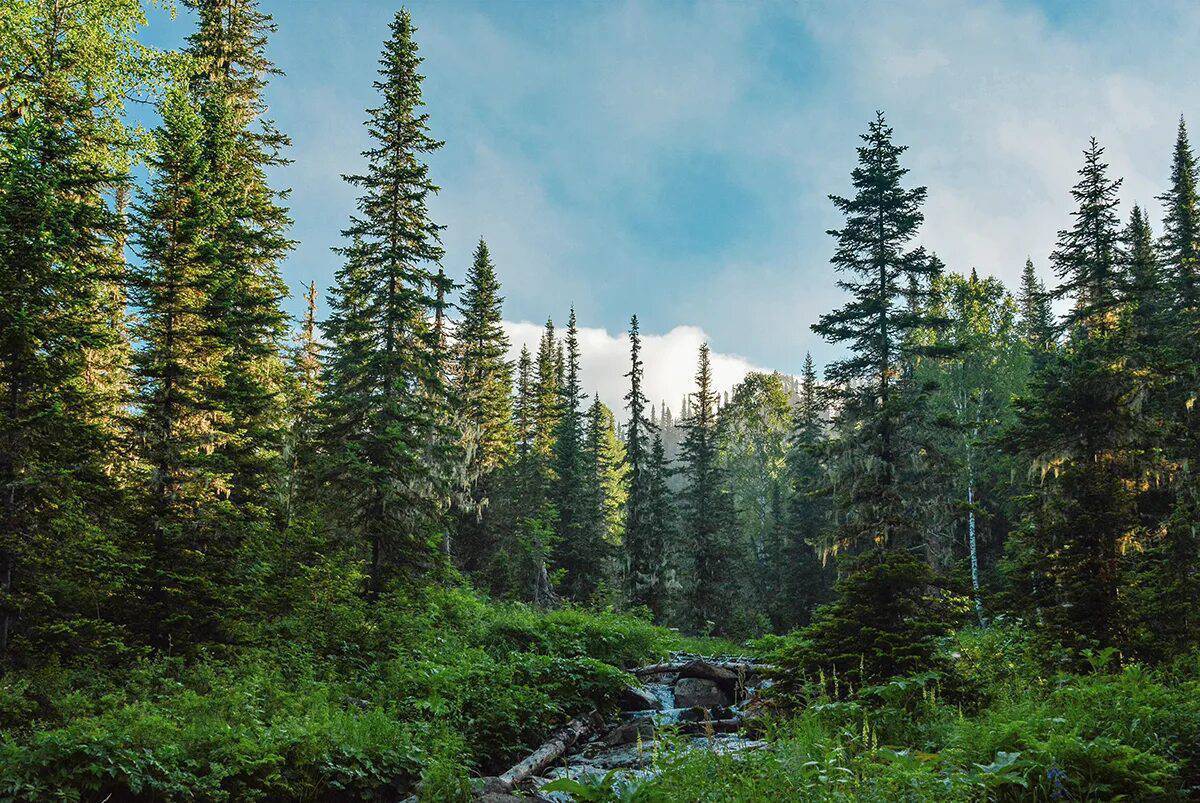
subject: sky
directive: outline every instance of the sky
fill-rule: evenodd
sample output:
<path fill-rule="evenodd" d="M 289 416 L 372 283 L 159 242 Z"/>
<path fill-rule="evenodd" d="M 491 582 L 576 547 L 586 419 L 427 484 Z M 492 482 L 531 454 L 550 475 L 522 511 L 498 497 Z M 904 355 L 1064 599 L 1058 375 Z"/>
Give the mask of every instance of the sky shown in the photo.
<path fill-rule="evenodd" d="M 751 369 L 798 373 L 808 350 L 820 366 L 840 353 L 808 327 L 842 298 L 828 263 L 839 218 L 826 196 L 847 193 L 859 136 L 877 109 L 886 112 L 913 183 L 929 187 L 920 241 L 955 271 L 979 270 L 1014 284 L 1028 255 L 1047 281 L 1055 232 L 1069 224 L 1071 187 L 1089 137 L 1097 136 L 1123 185 L 1122 201 L 1148 207 L 1156 224 L 1178 118 L 1183 115 L 1200 127 L 1200 3 L 1112 2 L 678 2 L 566 0 L 491 1 L 415 0 L 408 5 L 417 26 L 432 133 L 447 143 L 429 162 L 441 192 L 430 204 L 433 219 L 444 226 L 445 269 L 462 278 L 478 238 L 486 238 L 504 288 L 506 321 L 515 347 L 533 341 L 548 315 L 563 324 L 573 304 L 582 328 L 584 381 L 612 406 L 621 403 L 628 344 L 623 332 L 635 312 L 646 337 L 649 393 L 676 406 L 694 371 L 696 348 L 707 339 L 717 359 L 719 385 L 729 387 Z M 290 187 L 296 249 L 283 267 L 298 313 L 301 282 L 329 285 L 338 261 L 332 253 L 356 196 L 339 176 L 359 170 L 379 50 L 398 4 L 376 0 L 262 0 L 279 27 L 268 53 L 285 73 L 267 89 L 271 116 L 293 139 L 292 164 L 275 175 L 277 185 Z M 190 19 L 154 12 L 147 40 L 170 47 L 190 31 Z"/>

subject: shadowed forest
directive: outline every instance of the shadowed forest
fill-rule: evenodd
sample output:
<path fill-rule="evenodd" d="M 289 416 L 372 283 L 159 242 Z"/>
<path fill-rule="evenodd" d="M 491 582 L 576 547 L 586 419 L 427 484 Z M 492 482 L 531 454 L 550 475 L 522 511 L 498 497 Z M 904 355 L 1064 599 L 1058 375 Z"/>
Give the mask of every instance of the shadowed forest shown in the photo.
<path fill-rule="evenodd" d="M 454 135 L 422 101 L 421 33 L 405 9 L 382 31 L 375 105 L 362 113 L 372 143 L 356 166 L 332 287 L 305 286 L 306 315 L 291 319 L 281 267 L 294 247 L 286 186 L 289 136 L 271 122 L 263 91 L 288 84 L 264 54 L 276 23 L 251 0 L 189 0 L 179 8 L 195 26 L 182 51 L 146 46 L 140 0 L 8 0 L 0 9 L 0 800 L 531 800 L 624 801 L 1196 799 L 1200 794 L 1200 221 L 1196 159 L 1181 117 L 1174 151 L 1162 154 L 1161 196 L 1128 199 L 1096 139 L 1080 144 L 1078 182 L 1061 190 L 1071 222 L 1054 243 L 1011 243 L 1019 287 L 942 261 L 921 235 L 927 192 L 904 158 L 920 131 L 895 132 L 880 112 L 844 150 L 852 171 L 829 199 L 839 216 L 820 275 L 841 288 L 843 303 L 807 325 L 841 356 L 796 376 L 752 372 L 728 392 L 716 388 L 707 344 L 695 356 L 695 384 L 683 399 L 648 399 L 638 316 L 629 318 L 625 406 L 612 410 L 581 379 L 582 352 L 571 298 L 548 315 L 540 345 L 511 362 L 504 320 L 505 265 L 494 262 L 483 233 L 469 265 L 445 265 L 428 157 Z M 151 127 L 135 122 L 134 108 L 155 110 Z"/>

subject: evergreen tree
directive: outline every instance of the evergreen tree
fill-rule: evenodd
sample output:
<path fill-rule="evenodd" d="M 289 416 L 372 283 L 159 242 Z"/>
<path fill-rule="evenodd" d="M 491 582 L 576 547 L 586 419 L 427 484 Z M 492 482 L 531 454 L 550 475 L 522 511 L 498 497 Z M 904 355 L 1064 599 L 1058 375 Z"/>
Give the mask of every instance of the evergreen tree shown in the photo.
<path fill-rule="evenodd" d="M 624 535 L 628 469 L 625 462 L 625 448 L 617 436 L 614 414 L 596 395 L 587 412 L 587 428 L 584 449 L 587 497 L 586 520 L 587 544 L 604 570 L 603 577 L 615 576 L 615 567 L 608 566 Z"/>
<path fill-rule="evenodd" d="M 681 449 L 681 463 L 685 486 L 681 496 L 682 520 L 681 538 L 689 560 L 687 579 L 684 584 L 686 601 L 685 618 L 691 626 L 704 630 L 728 624 L 728 552 L 727 533 L 732 523 L 732 505 L 723 480 L 723 470 L 718 461 L 716 408 L 718 395 L 713 389 L 708 344 L 704 343 L 700 349 L 696 376 L 696 389 L 689 398 L 691 416 L 681 424 L 685 434 Z"/>
<path fill-rule="evenodd" d="M 224 343 L 207 315 L 212 275 L 209 234 L 215 216 L 208 165 L 203 152 L 203 126 L 199 111 L 186 93 L 176 92 L 164 103 L 151 182 L 135 209 L 135 239 L 142 262 L 132 273 L 132 299 L 141 312 L 134 333 L 142 346 L 135 359 L 141 456 L 148 470 L 143 530 L 149 546 L 145 584 L 147 601 L 146 626 L 159 646 L 217 637 L 230 600 L 225 593 L 235 577 L 238 544 L 223 519 L 230 480 L 227 464 L 217 457 L 221 445 L 230 438 L 230 416 L 216 400 L 223 382 Z"/>
<path fill-rule="evenodd" d="M 305 491 L 315 489 L 314 458 L 320 446 L 318 436 L 318 404 L 321 392 L 322 348 L 317 336 L 317 288 L 315 282 L 310 282 L 304 289 L 305 312 L 289 355 L 288 368 L 288 427 L 282 452 L 285 469 L 280 491 L 280 507 L 285 525 L 292 523 Z"/>
<path fill-rule="evenodd" d="M 0 346 L 0 594 L 0 661 L 9 663 L 45 650 L 65 655 L 95 649 L 109 653 L 117 619 L 128 610 L 125 582 L 134 569 L 137 549 L 123 538 L 128 505 L 117 483 L 130 472 L 115 465 L 125 451 L 129 346 L 124 331 L 124 215 L 133 145 L 122 115 L 126 100 L 144 96 L 160 76 L 157 52 L 136 42 L 136 30 L 146 22 L 140 5 L 85 0 L 69 4 L 27 3 L 5 8 L 0 61 Z"/>
<path fill-rule="evenodd" d="M 946 630 L 950 624 L 939 607 L 922 608 L 932 577 L 912 551 L 923 544 L 919 506 L 905 497 L 918 491 L 928 478 L 921 422 L 925 390 L 911 380 L 918 359 L 941 351 L 929 337 L 944 324 L 930 311 L 923 298 L 940 271 L 940 263 L 910 245 L 923 219 L 924 187 L 905 189 L 901 183 L 907 173 L 898 160 L 905 148 L 892 143 L 892 131 L 880 113 L 863 136 L 852 178 L 853 198 L 830 197 L 845 217 L 844 227 L 830 232 L 837 242 L 832 264 L 845 277 L 838 284 L 852 296 L 844 307 L 822 316 L 812 329 L 830 342 L 848 344 L 850 355 L 829 365 L 826 374 L 839 405 L 836 423 L 837 439 L 831 457 L 831 489 L 841 522 L 832 535 L 833 545 L 847 556 L 834 603 L 821 610 L 806 631 L 812 649 L 785 662 L 793 672 L 813 671 L 821 665 L 864 682 L 914 668 L 903 640 L 916 637 L 912 657 L 927 660 L 929 635 Z"/>
<path fill-rule="evenodd" d="M 588 536 L 595 531 L 588 524 L 588 494 L 584 446 L 584 427 L 579 405 L 583 397 L 579 377 L 579 349 L 575 311 L 571 309 L 564 345 L 565 364 L 561 391 L 560 414 L 556 430 L 554 455 L 555 485 L 554 500 L 558 516 L 555 556 L 555 565 L 565 572 L 563 587 L 568 597 L 577 600 L 585 600 L 594 594 L 599 585 L 603 568 L 603 554 Z"/>
<path fill-rule="evenodd" d="M 821 453 L 825 440 L 822 403 L 811 353 L 806 353 L 801 382 L 800 397 L 795 405 L 786 467 L 790 494 L 786 512 L 781 517 L 779 588 L 772 618 L 777 629 L 784 630 L 808 623 L 815 608 L 827 600 L 831 587 L 831 577 L 819 552 L 821 535 L 827 527 L 828 503 L 822 491 L 824 476 Z"/>
<path fill-rule="evenodd" d="M 1169 189 L 1158 199 L 1164 207 L 1164 230 L 1160 246 L 1162 259 L 1176 288 L 1179 300 L 1185 310 L 1194 312 L 1200 305 L 1200 197 L 1197 192 L 1197 164 L 1190 145 L 1185 121 L 1180 117 L 1173 157 Z"/>
<path fill-rule="evenodd" d="M 459 558 L 467 567 L 476 565 L 486 550 L 487 509 L 496 491 L 498 473 L 508 465 L 514 455 L 515 439 L 512 396 L 513 368 L 507 357 L 509 342 L 502 325 L 502 299 L 499 283 L 485 242 L 481 238 L 466 278 L 465 289 L 460 305 L 462 316 L 456 328 L 453 374 L 454 393 L 459 416 L 464 425 L 470 458 L 467 470 L 472 486 L 471 507 L 459 525 Z"/>
<path fill-rule="evenodd" d="M 368 163 L 367 173 L 346 178 L 363 192 L 345 235 L 352 243 L 339 251 L 345 258 L 330 297 L 331 315 L 325 327 L 330 343 L 324 404 L 327 414 L 328 479 L 338 496 L 336 508 L 344 527 L 368 545 L 368 594 L 377 595 L 389 569 L 428 569 L 457 476 L 459 456 L 452 435 L 444 431 L 447 419 L 436 330 L 432 324 L 436 273 L 431 268 L 441 257 L 440 228 L 428 218 L 427 199 L 437 190 L 422 159 L 443 145 L 428 134 L 428 116 L 422 109 L 420 63 L 411 18 L 403 9 L 395 15 L 380 61 L 380 105 L 368 111 L 367 129 L 374 145 L 363 153 Z"/>
<path fill-rule="evenodd" d="M 271 511 L 272 496 L 283 467 L 279 460 L 287 425 L 284 401 L 287 379 L 284 358 L 289 320 L 280 303 L 287 294 L 278 266 L 293 246 L 286 233 L 292 222 L 283 202 L 288 192 L 271 188 L 266 171 L 287 163 L 282 154 L 291 141 L 263 116 L 266 108 L 263 98 L 267 77 L 279 73 L 264 54 L 268 36 L 276 30 L 270 16 L 260 11 L 256 0 L 191 0 L 198 17 L 198 29 L 189 39 L 189 51 L 197 70 L 191 81 L 204 125 L 203 144 L 213 216 L 208 236 L 207 257 L 211 263 L 207 312 L 223 349 L 223 380 L 213 400 L 229 418 L 228 437 L 219 444 L 217 456 L 228 463 L 229 494 L 238 515 L 249 523 L 266 521 Z"/>
<path fill-rule="evenodd" d="M 1018 545 L 1025 550 L 1020 563 L 1029 576 L 1029 590 L 1042 615 L 1068 642 L 1103 646 L 1123 643 L 1124 616 L 1119 603 L 1120 572 L 1119 545 L 1135 525 L 1133 489 L 1138 468 L 1136 425 L 1137 386 L 1124 355 L 1127 346 L 1116 323 L 1121 284 L 1117 211 L 1119 180 L 1109 180 L 1101 149 L 1093 139 L 1085 154 L 1085 162 L 1072 195 L 1077 205 L 1072 228 L 1060 232 L 1053 258 L 1061 282 L 1054 294 L 1073 301 L 1067 317 L 1068 340 L 1061 354 L 1038 377 L 1030 399 L 1023 401 L 1015 440 L 1042 475 Z"/>
<path fill-rule="evenodd" d="M 626 589 L 632 603 L 647 606 L 656 617 L 662 615 L 664 598 L 662 563 L 663 545 L 655 541 L 655 534 L 651 519 L 650 498 L 653 475 L 650 470 L 652 426 L 645 413 L 647 402 L 642 386 L 644 368 L 641 356 L 641 345 L 638 320 L 635 314 L 631 319 L 629 333 L 631 362 L 629 371 L 625 375 L 630 381 L 630 388 L 625 397 L 629 418 L 625 433 L 627 459 L 629 467 L 629 489 L 627 494 L 625 539 L 626 549 Z"/>
<path fill-rule="evenodd" d="M 1049 295 L 1046 291 L 1044 284 L 1038 279 L 1032 260 L 1027 258 L 1022 274 L 1021 283 L 1018 299 L 1020 332 L 1038 368 L 1044 365 L 1055 343 L 1054 324 Z"/>
<path fill-rule="evenodd" d="M 913 290 L 937 275 L 938 267 L 921 249 L 907 250 L 923 219 L 920 209 L 926 194 L 924 186 L 905 190 L 900 184 L 907 172 L 898 161 L 905 148 L 892 143 L 892 131 L 880 113 L 862 137 L 864 144 L 858 150 L 859 165 L 852 171 L 854 198 L 830 197 L 846 219 L 843 228 L 830 232 L 838 240 L 832 265 L 846 277 L 837 282 L 852 298 L 843 308 L 822 316 L 812 329 L 830 342 L 849 344 L 850 355 L 826 368 L 840 404 L 841 447 L 863 454 L 842 463 L 852 466 L 855 474 L 843 477 L 841 497 L 847 508 L 838 539 L 846 544 L 912 545 L 919 539 L 903 503 L 899 483 L 901 467 L 909 457 L 898 437 L 903 418 L 910 415 L 914 397 L 897 387 L 904 363 L 927 350 L 909 334 L 935 323 L 909 303 Z"/>

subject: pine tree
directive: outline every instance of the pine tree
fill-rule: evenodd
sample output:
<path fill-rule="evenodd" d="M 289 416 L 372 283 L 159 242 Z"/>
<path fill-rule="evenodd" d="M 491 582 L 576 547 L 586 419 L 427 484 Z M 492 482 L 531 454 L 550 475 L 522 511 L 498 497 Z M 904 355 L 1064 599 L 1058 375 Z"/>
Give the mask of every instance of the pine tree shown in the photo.
<path fill-rule="evenodd" d="M 219 448 L 230 438 L 230 416 L 217 402 L 223 382 L 224 343 L 207 314 L 213 272 L 208 235 L 215 216 L 208 165 L 203 152 L 203 127 L 199 111 L 186 93 L 176 92 L 164 103 L 151 182 L 135 208 L 135 242 L 143 263 L 132 272 L 132 299 L 141 312 L 134 333 L 142 345 L 135 358 L 141 456 L 148 470 L 143 532 L 148 543 L 146 626 L 159 646 L 218 637 L 228 602 L 224 595 L 237 569 L 237 544 L 222 520 L 230 481 L 227 465 L 217 457 Z"/>
<path fill-rule="evenodd" d="M 635 314 L 631 319 L 629 332 L 630 348 L 630 370 L 625 375 L 630 381 L 630 388 L 625 397 L 629 418 L 625 433 L 626 449 L 629 471 L 625 534 L 626 556 L 626 592 L 634 604 L 647 606 L 656 618 L 663 613 L 664 594 L 661 561 L 663 544 L 656 542 L 651 519 L 650 499 L 652 476 L 650 468 L 653 429 L 645 413 L 647 402 L 642 385 L 644 368 L 641 356 L 641 344 L 638 320 Z"/>
<path fill-rule="evenodd" d="M 563 588 L 569 598 L 581 601 L 590 598 L 598 589 L 603 568 L 603 554 L 589 538 L 594 529 L 589 528 L 587 479 L 584 449 L 584 427 L 579 405 L 583 397 L 579 377 L 579 352 L 576 316 L 572 307 L 564 343 L 564 369 L 558 422 L 555 433 L 554 456 L 555 483 L 554 500 L 558 516 L 554 564 L 565 572 Z"/>
<path fill-rule="evenodd" d="M 443 431 L 448 422 L 436 331 L 432 323 L 436 274 L 431 268 L 441 257 L 440 228 L 430 220 L 426 203 L 436 189 L 423 158 L 443 145 L 428 134 L 428 116 L 422 109 L 420 64 L 411 17 L 402 9 L 391 23 L 391 37 L 384 45 L 376 87 L 381 104 L 368 112 L 367 128 L 374 145 L 363 153 L 368 163 L 367 173 L 346 178 L 362 191 L 356 214 L 343 234 L 352 243 L 339 251 L 345 259 L 330 297 L 331 316 L 325 327 L 330 343 L 324 406 L 327 412 L 328 478 L 338 497 L 336 508 L 344 527 L 368 545 L 369 596 L 377 596 L 390 569 L 419 570 L 429 568 L 457 477 L 459 459 L 452 434 Z"/>
<path fill-rule="evenodd" d="M 732 504 L 726 491 L 717 450 L 717 393 L 713 390 L 709 350 L 707 342 L 700 347 L 696 377 L 696 389 L 689 398 L 691 416 L 681 424 L 685 433 L 680 456 L 685 486 L 681 496 L 682 522 L 681 539 L 689 558 L 688 577 L 684 584 L 686 601 L 685 618 L 691 626 L 703 630 L 726 624 L 728 609 L 728 546 L 725 535 L 732 524 Z"/>
<path fill-rule="evenodd" d="M 199 23 L 187 49 L 198 69 L 191 81 L 204 125 L 203 142 L 213 212 L 207 255 L 212 264 L 207 313 L 222 344 L 224 378 L 214 400 L 230 419 L 229 436 L 219 446 L 218 457 L 228 463 L 231 499 L 239 516 L 249 523 L 266 522 L 272 511 L 272 495 L 283 470 L 280 457 L 287 424 L 284 413 L 287 377 L 284 361 L 289 320 L 280 303 L 287 293 L 278 266 L 294 245 L 285 235 L 292 222 L 283 203 L 288 193 L 271 188 L 266 171 L 287 163 L 282 153 L 291 143 L 264 115 L 266 78 L 279 72 L 264 55 L 268 36 L 276 30 L 270 16 L 260 11 L 256 0 L 193 0 Z"/>

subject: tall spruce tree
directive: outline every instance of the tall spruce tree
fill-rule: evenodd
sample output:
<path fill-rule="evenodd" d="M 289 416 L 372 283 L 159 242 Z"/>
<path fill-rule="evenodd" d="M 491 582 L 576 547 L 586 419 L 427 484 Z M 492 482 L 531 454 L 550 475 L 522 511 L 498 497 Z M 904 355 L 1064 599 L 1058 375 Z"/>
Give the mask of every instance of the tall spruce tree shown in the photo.
<path fill-rule="evenodd" d="M 470 460 L 467 471 L 471 486 L 471 507 L 459 522 L 457 556 L 462 564 L 475 567 L 487 549 L 485 544 L 489 505 L 496 492 L 499 473 L 514 457 L 515 439 L 512 396 L 513 366 L 507 358 L 509 342 L 502 325 L 502 299 L 499 282 L 485 242 L 481 238 L 466 277 L 465 288 L 460 304 L 461 318 L 455 330 L 453 381 L 458 415 L 464 426 Z"/>
<path fill-rule="evenodd" d="M 1164 210 L 1164 229 L 1160 245 L 1161 256 L 1173 282 L 1180 302 L 1185 309 L 1194 312 L 1200 305 L 1200 197 L 1197 190 L 1197 162 L 1191 147 L 1185 122 L 1180 118 L 1173 155 L 1169 189 L 1159 198 Z"/>
<path fill-rule="evenodd" d="M 717 439 L 717 393 L 713 390 L 709 348 L 706 342 L 700 347 L 696 375 L 696 389 L 689 397 L 690 417 L 684 420 L 681 426 L 685 434 L 681 447 L 680 460 L 684 486 L 681 497 L 682 523 L 681 541 L 688 560 L 683 618 L 689 626 L 704 631 L 727 624 L 730 546 L 727 542 L 728 532 L 733 523 L 732 504 L 723 480 L 723 472 L 718 460 Z"/>
<path fill-rule="evenodd" d="M 459 454 L 446 428 L 445 398 L 434 317 L 436 273 L 432 266 L 441 258 L 440 229 L 428 216 L 428 197 L 437 190 L 423 159 L 443 144 L 430 136 L 421 91 L 420 62 L 409 12 L 400 10 L 390 25 L 391 36 L 384 45 L 376 87 L 381 103 L 368 111 L 367 131 L 374 145 L 366 150 L 367 172 L 345 178 L 363 192 L 344 236 L 352 243 L 339 251 L 345 258 L 330 296 L 331 315 L 324 328 L 330 342 L 325 401 L 327 416 L 328 479 L 338 498 L 335 508 L 348 532 L 362 539 L 368 549 L 368 595 L 376 597 L 391 570 L 420 570 L 430 568 L 458 473 Z"/>
<path fill-rule="evenodd" d="M 237 515 L 248 523 L 265 523 L 272 512 L 274 491 L 284 469 L 280 457 L 286 430 L 286 341 L 290 321 L 280 304 L 288 293 L 278 268 L 294 244 L 286 236 L 292 220 L 283 204 L 288 192 L 271 188 L 266 171 L 286 163 L 283 153 L 291 141 L 266 118 L 263 95 L 268 77 L 280 73 L 264 55 L 268 36 L 276 30 L 271 17 L 259 10 L 257 0 L 191 0 L 198 17 L 198 29 L 189 39 L 188 52 L 197 68 L 191 82 L 203 122 L 203 145 L 213 214 L 206 252 L 211 265 L 207 314 L 222 345 L 224 378 L 213 400 L 229 416 L 229 437 L 218 446 L 217 458 L 228 462 L 229 494 Z"/>
<path fill-rule="evenodd" d="M 815 608 L 828 599 L 832 583 L 831 573 L 821 553 L 821 537 L 827 527 L 828 507 L 827 496 L 823 493 L 824 475 L 821 451 L 825 441 L 822 401 L 811 353 L 806 353 L 801 379 L 800 395 L 794 407 L 787 463 L 789 487 L 788 508 L 782 522 L 780 584 L 772 617 L 774 625 L 781 631 L 808 623 Z"/>
<path fill-rule="evenodd" d="M 1041 476 L 1018 546 L 1023 547 L 1030 592 L 1044 619 L 1058 630 L 1061 637 L 1077 646 L 1123 645 L 1125 622 L 1119 599 L 1120 577 L 1119 543 L 1133 530 L 1135 519 L 1133 486 L 1138 482 L 1137 385 L 1125 356 L 1127 346 L 1118 321 L 1121 279 L 1117 209 L 1120 180 L 1109 179 L 1102 148 L 1093 139 L 1084 153 L 1084 165 L 1072 194 L 1076 204 L 1074 226 L 1061 232 L 1052 259 L 1061 282 L 1053 294 L 1072 303 L 1066 317 L 1068 339 L 1061 354 L 1039 374 L 1030 399 L 1023 401 L 1015 440 Z"/>
<path fill-rule="evenodd" d="M 217 402 L 224 379 L 225 344 L 207 314 L 213 275 L 209 236 L 215 215 L 209 168 L 203 149 L 203 124 L 199 110 L 186 92 L 174 92 L 163 106 L 151 181 L 134 210 L 135 243 L 142 262 L 131 274 L 132 299 L 140 311 L 134 332 L 141 346 L 135 361 L 141 457 L 148 470 L 143 531 L 148 547 L 145 583 L 147 632 L 160 647 L 217 637 L 230 600 L 226 594 L 237 568 L 237 539 L 224 522 L 230 478 L 227 464 L 218 457 L 220 448 L 230 437 L 231 421 L 226 410 Z"/>
<path fill-rule="evenodd" d="M 124 325 L 124 215 L 135 145 L 122 114 L 127 100 L 147 97 L 161 75 L 159 53 L 136 42 L 136 31 L 147 22 L 140 4 L 83 0 L 73 3 L 24 3 L 5 8 L 0 63 L 0 291 L 0 529 L 0 662 L 8 663 L 43 650 L 69 654 L 108 647 L 118 620 L 128 610 L 126 581 L 137 549 L 122 537 L 128 505 L 118 484 L 130 471 L 116 463 L 125 454 L 129 348 Z"/>
<path fill-rule="evenodd" d="M 908 171 L 898 161 L 905 148 L 892 142 L 892 131 L 880 113 L 867 129 L 852 176 L 853 198 L 830 197 L 845 219 L 843 227 L 830 232 L 837 242 L 832 264 L 843 277 L 837 284 L 852 296 L 842 308 L 822 316 L 812 329 L 830 342 L 849 346 L 849 355 L 825 370 L 838 404 L 837 437 L 831 459 L 831 490 L 841 518 L 831 540 L 846 560 L 834 602 L 822 609 L 807 630 L 806 647 L 784 662 L 794 674 L 825 667 L 856 685 L 931 664 L 935 653 L 933 636 L 950 626 L 942 607 L 928 594 L 933 580 L 927 564 L 914 552 L 923 546 L 920 522 L 905 493 L 921 485 L 928 471 L 920 459 L 923 451 L 915 441 L 924 393 L 910 381 L 915 360 L 933 351 L 927 338 L 913 336 L 919 329 L 935 332 L 940 324 L 923 300 L 941 265 L 911 244 L 923 219 L 924 186 L 906 189 L 901 184 Z"/>
<path fill-rule="evenodd" d="M 638 319 L 635 314 L 631 319 L 629 332 L 630 350 L 630 370 L 625 375 L 630 384 L 625 399 L 629 417 L 625 430 L 626 451 L 629 468 L 625 535 L 626 557 L 625 581 L 627 594 L 634 604 L 647 606 L 657 618 L 663 613 L 664 593 L 661 558 L 664 546 L 656 541 L 651 517 L 650 498 L 653 475 L 650 470 L 653 427 L 646 415 L 647 400 L 643 389 L 644 367 L 641 356 L 641 343 Z"/>
<path fill-rule="evenodd" d="M 584 424 L 579 405 L 584 396 L 580 387 L 578 334 L 575 311 L 571 308 L 564 344 L 564 370 L 561 391 L 560 413 L 555 435 L 554 460 L 555 477 L 554 500 L 558 516 L 554 565 L 564 571 L 563 589 L 570 598 L 582 601 L 592 596 L 599 586 L 603 565 L 603 555 L 590 540 L 588 513 L 588 494 L 584 448 Z"/>
<path fill-rule="evenodd" d="M 584 450 L 586 473 L 587 503 L 585 524 L 587 544 L 602 567 L 601 578 L 606 579 L 616 576 L 616 567 L 611 565 L 617 547 L 623 540 L 625 521 L 625 504 L 628 491 L 626 481 L 628 469 L 625 462 L 625 447 L 617 436 L 614 413 L 599 399 L 598 393 L 587 411 L 586 422 L 587 426 Z"/>
<path fill-rule="evenodd" d="M 914 292 L 938 275 L 939 263 L 930 260 L 922 249 L 909 249 L 923 218 L 920 208 L 927 194 L 924 187 L 905 189 L 901 183 L 908 171 L 900 165 L 899 158 L 906 148 L 892 142 L 892 131 L 880 112 L 863 136 L 851 182 L 856 192 L 853 198 L 830 197 L 845 219 L 843 228 L 829 232 L 838 241 L 831 264 L 843 277 L 837 284 L 852 297 L 842 308 L 822 316 L 812 329 L 830 342 L 849 345 L 850 355 L 829 365 L 826 374 L 840 403 L 840 419 L 844 448 L 862 451 L 861 470 L 846 480 L 844 501 L 849 505 L 838 539 L 851 546 L 867 544 L 910 546 L 919 538 L 906 512 L 899 483 L 901 471 L 911 457 L 900 440 L 901 420 L 910 415 L 914 397 L 899 386 L 902 366 L 927 348 L 910 333 L 934 324 L 919 304 L 912 304 Z"/>

